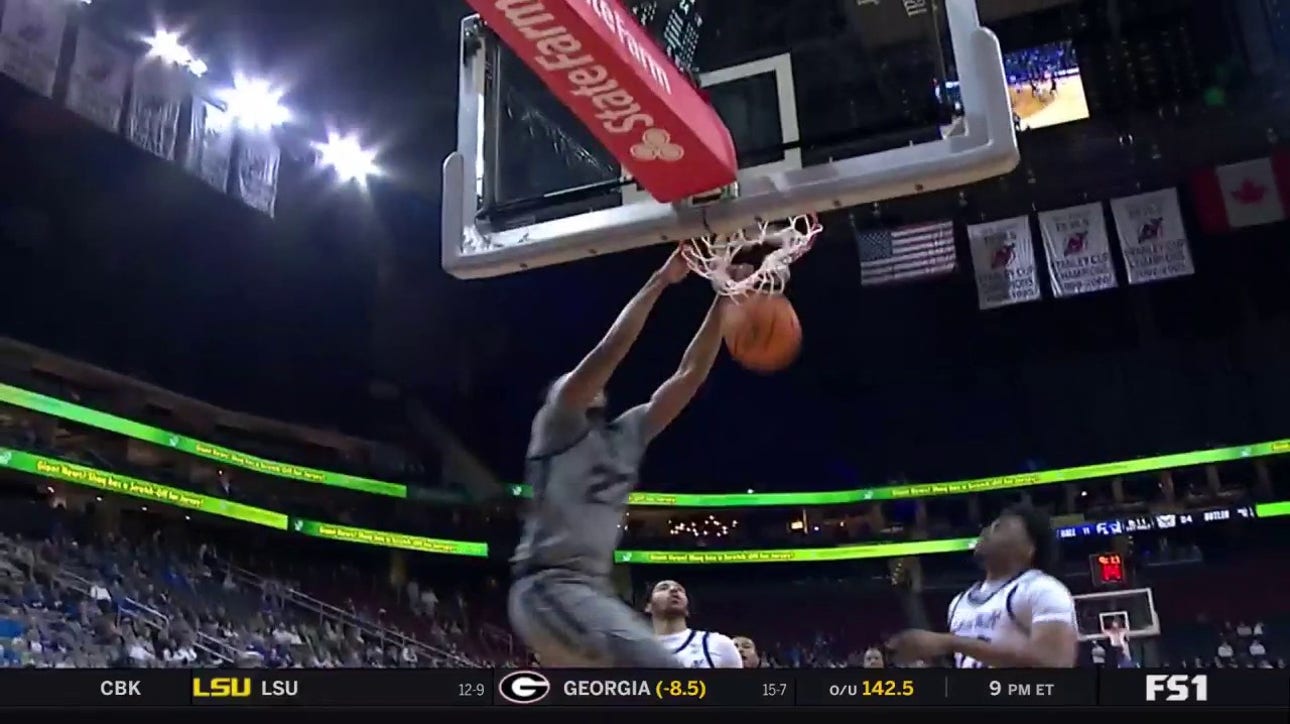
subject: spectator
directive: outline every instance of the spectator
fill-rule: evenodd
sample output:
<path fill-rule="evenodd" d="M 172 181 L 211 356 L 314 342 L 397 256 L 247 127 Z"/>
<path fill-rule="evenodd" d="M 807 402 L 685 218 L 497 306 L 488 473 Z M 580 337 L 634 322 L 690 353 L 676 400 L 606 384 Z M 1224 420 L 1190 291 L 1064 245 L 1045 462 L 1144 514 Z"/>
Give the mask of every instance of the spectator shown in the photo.
<path fill-rule="evenodd" d="M 1258 639 L 1254 639 L 1249 645 L 1249 653 L 1252 657 L 1261 658 L 1267 654 L 1266 649 L 1262 642 Z"/>
<path fill-rule="evenodd" d="M 126 655 L 136 666 L 141 666 L 146 665 L 155 660 L 156 657 L 149 642 L 145 639 L 139 639 L 132 633 L 127 633 L 123 639 L 123 643 Z"/>
<path fill-rule="evenodd" d="M 406 585 L 405 589 L 408 601 L 409 608 L 415 613 L 417 612 L 421 602 L 419 592 L 419 587 L 415 579 L 409 579 Z"/>
<path fill-rule="evenodd" d="M 106 588 L 100 583 L 96 581 L 90 586 L 89 593 L 90 597 L 96 601 L 112 601 L 111 596 Z"/>
<path fill-rule="evenodd" d="M 1242 638 L 1247 638 L 1254 634 L 1249 625 L 1243 621 L 1238 623 L 1236 630 L 1236 635 Z"/>
<path fill-rule="evenodd" d="M 1226 639 L 1221 640 L 1217 650 L 1217 654 L 1220 660 L 1220 663 L 1224 664 L 1232 660 L 1234 654 L 1233 649 Z"/>
<path fill-rule="evenodd" d="M 862 668 L 885 668 L 885 658 L 883 653 L 878 647 L 869 647 L 864 653 L 862 663 Z"/>

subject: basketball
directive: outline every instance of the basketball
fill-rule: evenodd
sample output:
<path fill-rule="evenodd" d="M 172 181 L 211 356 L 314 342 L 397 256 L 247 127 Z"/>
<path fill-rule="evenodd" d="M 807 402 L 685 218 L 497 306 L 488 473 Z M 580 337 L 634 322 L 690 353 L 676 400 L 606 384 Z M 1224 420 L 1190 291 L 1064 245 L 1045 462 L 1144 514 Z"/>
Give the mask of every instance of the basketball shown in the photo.
<path fill-rule="evenodd" d="M 772 373 L 784 369 L 795 360 L 800 350 L 802 334 L 798 318 L 790 301 L 781 294 L 754 294 L 738 303 L 728 310 L 723 329 L 725 343 L 732 356 L 745 368 L 758 373 Z"/>

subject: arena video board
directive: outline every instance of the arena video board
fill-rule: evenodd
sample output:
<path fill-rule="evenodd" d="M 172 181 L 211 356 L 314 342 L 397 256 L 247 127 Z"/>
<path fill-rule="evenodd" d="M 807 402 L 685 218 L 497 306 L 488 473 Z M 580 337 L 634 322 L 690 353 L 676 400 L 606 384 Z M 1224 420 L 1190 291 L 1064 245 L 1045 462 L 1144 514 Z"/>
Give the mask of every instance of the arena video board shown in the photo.
<path fill-rule="evenodd" d="M 317 538 L 419 552 L 487 558 L 489 550 L 486 542 L 443 539 L 316 521 L 193 492 L 24 451 L 0 448 L 0 467 L 135 498 Z M 870 543 L 838 547 L 718 551 L 709 549 L 659 551 L 619 550 L 613 555 L 617 564 L 710 564 L 822 562 L 971 551 L 976 538 L 956 538 L 925 541 Z M 1185 522 L 1155 523 L 1155 529 L 1252 517 L 1278 517 L 1290 515 L 1290 500 L 1255 505 L 1250 516 L 1248 505 L 1179 515 Z M 1090 535 L 1114 535 L 1127 530 L 1107 523 L 1093 524 Z M 1066 528 L 1058 530 L 1059 537 L 1078 537 L 1063 534 Z"/>
<path fill-rule="evenodd" d="M 961 480 L 832 491 L 765 493 L 671 493 L 638 491 L 631 494 L 628 505 L 658 507 L 732 507 L 817 506 L 968 494 L 1054 484 L 1279 455 L 1290 452 L 1290 438 L 1273 441 L 1040 471 Z M 404 485 L 268 460 L 45 395 L 0 383 L 0 402 L 93 427 L 270 476 L 402 498 L 408 497 L 408 489 Z M 512 497 L 531 497 L 531 487 L 514 483 L 507 488 Z"/>
<path fill-rule="evenodd" d="M 181 489 L 84 465 L 19 450 L 0 448 L 0 467 L 111 493 L 116 493 L 140 500 L 221 517 L 255 525 L 319 538 L 421 552 L 476 557 L 488 557 L 488 547 L 486 542 L 442 539 L 328 523 L 294 516 L 217 497 Z"/>
<path fill-rule="evenodd" d="M 245 469 L 271 476 L 349 489 L 360 492 L 403 498 L 409 497 L 405 485 L 270 460 L 197 439 L 18 387 L 0 383 L 0 402 L 56 417 L 211 460 L 224 465 Z"/>

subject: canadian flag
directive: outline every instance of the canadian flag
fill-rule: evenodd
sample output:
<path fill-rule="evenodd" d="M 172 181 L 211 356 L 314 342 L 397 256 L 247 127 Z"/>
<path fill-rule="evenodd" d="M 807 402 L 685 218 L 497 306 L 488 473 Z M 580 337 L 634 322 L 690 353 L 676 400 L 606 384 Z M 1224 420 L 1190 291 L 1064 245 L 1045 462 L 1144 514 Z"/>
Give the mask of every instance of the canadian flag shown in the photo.
<path fill-rule="evenodd" d="M 1205 170 L 1194 174 L 1191 185 L 1198 218 L 1203 228 L 1209 232 L 1223 232 L 1233 229 L 1284 221 L 1290 208 L 1290 152 L 1278 152 L 1271 156 Z"/>

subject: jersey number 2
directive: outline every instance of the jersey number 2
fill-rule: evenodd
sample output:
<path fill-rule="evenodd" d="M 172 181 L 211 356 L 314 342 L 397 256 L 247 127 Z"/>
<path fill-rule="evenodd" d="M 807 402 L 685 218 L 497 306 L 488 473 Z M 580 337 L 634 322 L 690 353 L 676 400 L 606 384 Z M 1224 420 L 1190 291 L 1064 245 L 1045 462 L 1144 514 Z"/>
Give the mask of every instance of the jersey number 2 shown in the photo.
<path fill-rule="evenodd" d="M 620 488 L 631 484 L 631 476 L 605 465 L 597 465 L 591 469 L 589 475 L 592 481 L 586 490 L 586 502 L 599 505 L 621 505 Z"/>

